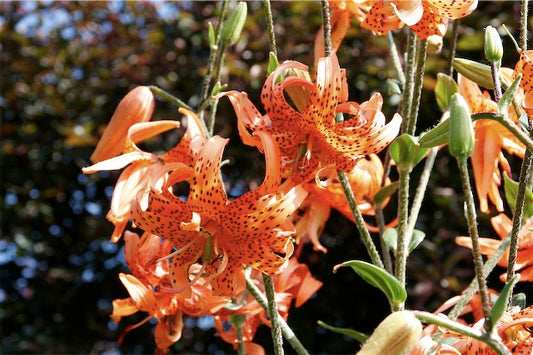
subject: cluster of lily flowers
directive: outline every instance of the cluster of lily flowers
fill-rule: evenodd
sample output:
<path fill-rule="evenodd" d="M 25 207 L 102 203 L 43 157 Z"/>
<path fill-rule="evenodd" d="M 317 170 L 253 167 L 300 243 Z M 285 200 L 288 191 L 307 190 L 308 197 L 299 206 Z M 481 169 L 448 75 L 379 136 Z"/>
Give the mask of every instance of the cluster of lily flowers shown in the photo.
<path fill-rule="evenodd" d="M 110 240 L 117 242 L 124 237 L 125 258 L 131 273 L 118 275 L 131 297 L 114 301 L 111 318 L 117 323 L 124 317 L 139 312 L 147 313 L 146 319 L 125 329 L 123 335 L 153 318 L 157 319 L 154 335 L 158 352 L 165 353 L 182 336 L 183 316 L 212 316 L 219 336 L 237 349 L 238 339 L 235 323 L 241 322 L 246 353 L 261 353 L 264 349 L 253 341 L 257 327 L 271 323 L 265 310 L 247 290 L 248 281 L 263 291 L 262 273 L 273 277 L 276 303 L 281 316 L 286 320 L 293 302 L 298 308 L 320 289 L 322 282 L 313 278 L 306 264 L 298 263 L 299 247 L 309 239 L 316 251 L 327 252 L 318 239 L 333 207 L 353 221 L 354 217 L 336 172 L 344 172 L 348 178 L 359 210 L 366 216 L 375 215 L 374 194 L 392 182 L 384 172 L 386 167 L 379 155 L 400 133 L 402 118 L 396 113 L 388 122 L 382 111 L 383 97 L 377 92 L 362 104 L 349 100 L 345 69 L 341 68 L 335 53 L 325 57 L 323 32 L 319 31 L 315 44 L 315 69 L 295 61 L 284 61 L 269 74 L 262 89 L 261 101 L 265 114 L 255 107 L 244 92 L 230 91 L 219 93 L 217 99 L 227 97 L 235 110 L 239 135 L 243 143 L 259 150 L 265 158 L 265 177 L 259 186 L 234 199 L 228 199 L 223 171 L 224 149 L 229 139 L 208 133 L 204 122 L 191 110 L 179 108 L 184 120 L 152 120 L 155 100 L 149 87 L 139 86 L 130 91 L 119 104 L 90 160 L 95 164 L 82 169 L 84 173 L 123 169 L 115 187 L 107 219 L 116 226 Z M 458 2 L 419 1 L 330 1 L 333 51 L 339 47 L 354 17 L 366 28 L 379 35 L 408 26 L 422 39 L 445 34 L 448 20 L 466 16 L 476 8 L 477 1 L 469 0 Z M 490 219 L 495 231 L 502 240 L 511 230 L 511 220 L 504 213 L 504 204 L 499 192 L 503 174 L 513 176 L 503 151 L 523 159 L 526 149 L 518 139 L 497 122 L 477 119 L 474 126 L 476 141 L 471 160 L 481 212 L 489 213 L 489 201 L 500 214 Z M 533 346 L 530 328 L 533 323 L 533 308 L 508 310 L 495 327 L 509 349 L 518 353 Z M 460 340 L 450 345 L 432 340 L 431 336 L 442 329 L 429 325 L 410 353 L 458 354 L 489 350 L 484 343 L 447 331 L 441 338 L 452 337 Z M 502 68 L 502 73 L 510 78 L 523 73 L 520 92 L 524 111 L 533 116 L 533 51 L 523 51 L 515 70 Z M 472 114 L 498 111 L 497 104 L 471 80 L 458 75 L 459 91 L 466 100 Z M 533 223 L 531 219 L 520 231 L 517 267 L 522 282 L 533 282 Z M 139 148 L 139 143 L 183 126 L 187 128 L 176 146 L 163 153 L 146 152 Z M 472 312 L 476 323 L 470 326 L 481 329 L 483 318 L 474 298 L 465 312 Z M 490 256 L 502 241 L 482 237 L 482 253 Z M 470 237 L 457 237 L 458 244 L 471 248 Z M 188 186 L 188 196 L 177 195 L 177 185 Z M 518 115 L 511 106 L 508 116 L 518 125 Z M 435 312 L 441 312 L 453 303 L 453 298 Z M 504 254 L 498 265 L 506 267 L 507 258 Z M 135 229 L 139 234 L 127 229 L 130 223 Z M 397 221 L 391 221 L 387 227 L 394 227 Z M 369 231 L 378 231 L 368 223 Z"/>

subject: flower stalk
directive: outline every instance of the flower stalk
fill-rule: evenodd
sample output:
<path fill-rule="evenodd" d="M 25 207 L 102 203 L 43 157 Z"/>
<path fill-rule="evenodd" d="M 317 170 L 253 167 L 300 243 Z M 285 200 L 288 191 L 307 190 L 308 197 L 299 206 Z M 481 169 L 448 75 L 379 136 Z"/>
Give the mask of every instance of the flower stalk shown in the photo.
<path fill-rule="evenodd" d="M 267 298 L 268 312 L 271 324 L 271 329 L 275 354 L 280 355 L 284 354 L 283 345 L 283 340 L 281 328 L 278 315 L 279 315 L 275 298 L 275 293 L 274 284 L 272 279 L 268 274 L 263 273 L 263 281 L 265 289 L 265 293 Z"/>

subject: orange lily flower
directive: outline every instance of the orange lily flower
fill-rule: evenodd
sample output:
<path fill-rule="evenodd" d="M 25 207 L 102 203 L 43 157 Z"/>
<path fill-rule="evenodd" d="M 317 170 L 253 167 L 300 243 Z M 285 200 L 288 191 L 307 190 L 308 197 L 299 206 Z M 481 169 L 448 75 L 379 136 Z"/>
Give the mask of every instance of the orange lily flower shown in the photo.
<path fill-rule="evenodd" d="M 516 66 L 514 72 L 515 77 L 519 73 L 523 74 L 522 80 L 520 86 L 524 91 L 525 96 L 524 96 L 522 104 L 522 108 L 526 111 L 527 115 L 531 118 L 533 117 L 533 50 L 528 50 L 521 53 L 519 61 Z"/>
<path fill-rule="evenodd" d="M 275 297 L 279 312 L 283 319 L 287 320 L 291 304 L 294 299 L 295 306 L 299 307 L 309 299 L 322 285 L 323 283 L 313 278 L 306 264 L 301 264 L 293 256 L 289 262 L 287 269 L 281 273 L 273 277 L 275 292 Z M 246 316 L 243 327 L 243 339 L 245 343 L 245 347 L 251 347 L 246 353 L 261 353 L 262 347 L 252 342 L 258 327 L 263 323 L 270 327 L 271 326 L 266 312 L 250 294 L 246 294 L 246 299 L 240 302 L 245 304 L 240 308 L 235 310 L 222 309 L 215 315 L 215 327 L 218 331 L 218 336 L 228 343 L 233 344 L 236 350 L 238 343 L 235 327 L 225 328 L 224 325 L 229 323 L 229 316 L 242 315 Z M 261 273 L 252 269 L 251 279 L 259 289 L 264 290 Z M 245 293 L 241 293 L 236 298 L 241 300 Z"/>
<path fill-rule="evenodd" d="M 515 269 L 521 276 L 519 281 L 533 281 L 533 220 L 522 226 L 519 232 L 518 248 L 518 252 Z M 504 239 L 511 232 L 512 226 L 512 221 L 504 213 L 491 218 L 491 224 L 501 239 Z M 499 246 L 501 242 L 495 239 L 489 238 L 480 238 L 481 253 L 490 257 Z M 456 244 L 466 247 L 472 248 L 471 240 L 467 237 L 456 237 Z M 507 269 L 508 263 L 509 249 L 508 247 L 504 254 L 497 264 Z M 504 283 L 506 280 L 506 272 L 499 277 Z"/>
<path fill-rule="evenodd" d="M 379 94 L 374 94 L 370 100 L 360 105 L 354 102 L 347 101 L 348 95 L 345 71 L 341 70 L 336 55 L 319 59 L 315 78 L 312 82 L 300 76 L 288 76 L 277 83 L 277 79 L 287 70 L 307 72 L 308 68 L 304 64 L 293 61 L 284 62 L 268 77 L 262 91 L 261 99 L 267 113 L 264 117 L 250 101 L 245 93 L 232 91 L 221 94 L 228 96 L 237 114 L 239 132 L 244 143 L 264 149 L 260 140 L 248 132 L 265 131 L 274 137 L 282 155 L 282 178 L 290 177 L 295 183 L 306 182 L 322 167 L 332 165 L 338 170 L 350 172 L 364 155 L 379 152 L 394 139 L 400 128 L 401 118 L 397 113 L 390 123 L 385 126 L 385 117 L 381 111 L 382 99 Z M 298 110 L 292 107 L 285 98 L 284 89 L 301 88 L 307 93 L 306 106 Z M 346 119 L 342 122 L 336 122 L 336 114 L 346 114 Z"/>
<path fill-rule="evenodd" d="M 119 345 L 123 340 L 124 336 L 130 331 L 146 323 L 150 318 L 154 317 L 159 320 L 154 334 L 159 353 L 166 353 L 171 345 L 180 339 L 183 326 L 182 315 L 200 316 L 215 313 L 231 301 L 228 297 L 214 296 L 213 291 L 199 284 L 190 288 L 186 299 L 182 294 L 170 294 L 166 292 L 158 292 L 159 289 L 169 286 L 169 274 L 168 259 L 164 258 L 172 248 L 171 243 L 147 232 L 141 238 L 135 233 L 125 231 L 125 258 L 133 275 L 119 274 L 120 279 L 131 296 L 126 299 L 117 299 L 113 301 L 113 311 L 111 318 L 117 324 L 122 317 L 139 312 L 147 312 L 149 316 L 140 322 L 126 327 L 119 340 Z"/>
<path fill-rule="evenodd" d="M 402 28 L 404 24 L 408 26 L 417 34 L 420 39 L 426 39 L 432 35 L 444 36 L 446 31 L 449 19 L 456 19 L 464 17 L 474 11 L 477 6 L 477 0 L 467 0 L 459 2 L 448 0 L 444 1 L 434 0 L 411 0 L 407 1 L 397 0 L 379 0 L 377 1 L 371 1 L 372 6 L 361 23 L 361 26 L 370 30 L 377 35 L 385 35 L 390 31 Z"/>
<path fill-rule="evenodd" d="M 115 157 L 122 152 L 123 146 L 127 138 L 128 129 L 134 124 L 137 123 L 149 121 L 152 115 L 155 101 L 151 90 L 145 86 L 138 86 L 129 92 L 121 101 L 117 107 L 96 148 L 91 157 L 91 161 L 95 163 Z"/>
<path fill-rule="evenodd" d="M 259 132 L 265 148 L 266 166 L 266 176 L 261 186 L 229 202 L 223 184 L 220 178 L 220 167 L 222 155 L 227 140 L 217 136 L 211 138 L 200 152 L 193 169 L 185 169 L 179 168 L 169 173 L 167 179 L 161 185 L 155 184 L 138 195 L 133 208 L 133 223 L 148 232 L 170 240 L 178 250 L 174 253 L 170 269 L 173 292 L 182 292 L 192 285 L 203 275 L 208 275 L 206 280 L 218 294 L 231 296 L 244 286 L 242 271 L 243 265 L 248 265 L 269 275 L 273 275 L 285 269 L 294 248 L 290 239 L 294 232 L 294 227 L 289 218 L 298 207 L 307 194 L 300 186 L 293 187 L 286 184 L 280 185 L 280 168 L 279 153 L 271 137 Z M 190 180 L 190 191 L 186 202 L 173 194 L 171 187 L 175 184 Z M 190 280 L 191 271 L 197 275 Z M 198 260 L 202 260 L 201 265 L 194 265 Z M 161 174 L 166 174 L 168 170 L 164 169 Z"/>
<path fill-rule="evenodd" d="M 115 225 L 111 240 L 113 242 L 117 242 L 131 217 L 131 206 L 138 192 L 144 190 L 163 166 L 174 166 L 178 163 L 187 166 L 191 166 L 199 151 L 205 143 L 206 135 L 197 116 L 193 112 L 180 108 L 179 112 L 185 114 L 188 122 L 186 131 L 178 145 L 161 157 L 151 153 L 145 152 L 138 148 L 135 143 L 150 138 L 168 130 L 178 128 L 180 124 L 176 121 L 165 120 L 135 124 L 128 128 L 128 134 L 122 146 L 124 154 L 99 162 L 91 166 L 82 169 L 83 173 L 89 174 L 105 170 L 115 170 L 127 167 L 120 176 L 115 187 L 111 203 L 111 208 L 107 215 L 107 219 Z"/>
<path fill-rule="evenodd" d="M 499 212 L 503 211 L 504 207 L 498 188 L 501 184 L 501 175 L 498 165 L 508 176 L 512 176 L 509 164 L 502 151 L 504 150 L 521 158 L 524 158 L 525 147 L 515 136 L 499 123 L 491 120 L 477 120 L 474 125 L 475 134 L 476 140 L 474 150 L 471 158 L 477 194 L 480 201 L 480 210 L 485 213 L 489 213 L 488 200 L 490 200 Z M 490 99 L 490 95 L 486 92 L 482 93 L 477 84 L 458 74 L 458 82 L 459 90 L 469 105 L 472 114 L 483 112 L 497 112 L 497 104 Z M 510 117 L 517 121 L 516 115 L 511 107 L 510 112 Z"/>
<path fill-rule="evenodd" d="M 300 209 L 303 213 L 297 220 L 296 226 L 297 230 L 297 242 L 301 242 L 307 236 L 313 244 L 314 250 L 327 251 L 325 247 L 318 240 L 330 213 L 330 208 L 335 208 L 353 222 L 355 222 L 354 218 L 335 170 L 330 168 L 324 168 L 318 174 L 317 183 L 306 184 L 305 188 L 310 192 Z M 373 200 L 375 194 L 381 189 L 384 172 L 383 164 L 377 155 L 371 154 L 365 159 L 361 159 L 352 172 L 346 174 L 351 186 L 358 207 L 363 215 L 375 215 Z M 377 227 L 366 224 L 370 231 L 377 232 Z M 387 228 L 396 226 L 396 220 L 387 225 Z M 390 178 L 386 179 L 385 185 L 390 185 Z M 388 198 L 382 204 L 382 208 L 389 202 Z"/>

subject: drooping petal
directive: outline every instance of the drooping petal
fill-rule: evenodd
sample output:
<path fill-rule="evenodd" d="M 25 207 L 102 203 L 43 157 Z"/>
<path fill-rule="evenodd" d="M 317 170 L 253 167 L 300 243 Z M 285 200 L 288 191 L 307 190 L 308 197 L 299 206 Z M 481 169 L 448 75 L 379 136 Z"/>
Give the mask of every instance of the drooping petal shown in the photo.
<path fill-rule="evenodd" d="M 157 306 L 156 299 L 152 291 L 139 281 L 135 276 L 128 274 L 120 273 L 119 277 L 121 281 L 129 292 L 131 298 L 133 299 L 139 310 L 147 312 L 154 315 L 157 310 Z"/>
<path fill-rule="evenodd" d="M 395 13 L 400 20 L 409 26 L 413 26 L 421 20 L 424 13 L 421 0 L 413 0 L 409 1 L 400 1 L 396 4 L 393 2 L 390 3 L 393 8 Z"/>
<path fill-rule="evenodd" d="M 452 19 L 457 19 L 462 18 L 470 14 L 476 9 L 478 0 L 465 0 L 461 1 L 451 0 L 426 0 L 429 5 L 434 8 L 436 12 L 442 16 Z"/>
<path fill-rule="evenodd" d="M 151 91 L 147 86 L 138 86 L 129 92 L 122 100 L 117 107 L 96 148 L 91 157 L 91 161 L 96 163 L 113 157 L 121 153 L 127 136 L 128 129 L 135 123 L 148 121 L 151 117 L 153 111 L 155 100 Z"/>
<path fill-rule="evenodd" d="M 220 168 L 221 160 L 224 148 L 228 140 L 218 136 L 214 136 L 209 140 L 200 153 L 194 167 L 194 175 L 191 181 L 188 203 L 193 208 L 201 214 L 206 213 L 217 219 L 227 202 L 226 193 L 220 177 Z"/>

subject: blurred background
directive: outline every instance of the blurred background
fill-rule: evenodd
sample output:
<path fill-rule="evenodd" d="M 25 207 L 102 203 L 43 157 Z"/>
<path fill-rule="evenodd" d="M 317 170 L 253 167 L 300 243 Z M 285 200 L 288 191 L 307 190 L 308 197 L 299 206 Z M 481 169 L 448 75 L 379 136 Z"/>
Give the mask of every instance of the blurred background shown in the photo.
<path fill-rule="evenodd" d="M 137 85 L 157 85 L 196 108 L 208 56 L 207 22 L 217 23 L 219 2 L 106 2 L 0 2 L 1 74 L 1 200 L 2 238 L 0 242 L 0 293 L 1 353 L 89 353 L 94 354 L 153 353 L 152 326 L 147 325 L 129 332 L 120 348 L 116 342 L 124 327 L 145 317 L 141 314 L 124 319 L 117 325 L 110 321 L 113 299 L 129 296 L 118 279 L 118 272 L 128 272 L 123 255 L 123 241 L 113 245 L 109 240 L 113 227 L 105 218 L 119 171 L 83 176 L 81 168 L 90 164 L 89 157 L 120 99 Z M 354 225 L 334 211 L 321 239 L 329 253 L 321 255 L 306 244 L 299 261 L 307 263 L 316 278 L 326 283 L 316 296 L 298 309 L 291 309 L 289 323 L 311 353 L 352 353 L 360 346 L 356 342 L 317 326 L 317 319 L 338 327 L 348 327 L 368 333 L 389 313 L 385 297 L 346 269 L 332 274 L 333 265 L 352 259 L 369 260 Z M 427 238 L 409 258 L 409 306 L 431 311 L 466 287 L 473 275 L 470 251 L 453 245 L 454 236 L 466 233 L 459 182 L 454 163 L 446 154 L 439 154 L 417 229 L 426 230 Z M 385 80 L 395 75 L 389 60 L 386 40 L 360 28 L 355 22 L 338 53 L 341 66 L 347 68 L 351 101 L 365 102 L 375 90 L 385 96 L 385 115 L 389 118 L 395 113 L 399 98 L 388 93 Z M 222 79 L 232 89 L 245 91 L 261 107 L 258 99 L 265 77 L 269 47 L 262 2 L 248 1 L 249 16 L 239 43 L 228 51 Z M 313 40 L 321 25 L 320 2 L 272 2 L 280 62 L 289 59 L 313 65 Z M 516 36 L 520 5 L 519 1 L 483 1 L 472 15 L 460 22 L 458 56 L 483 61 L 483 27 L 505 25 Z M 215 132 L 233 139 L 225 153 L 232 161 L 223 172 L 235 195 L 256 178 L 261 180 L 262 156 L 238 141 L 234 113 L 226 100 L 220 102 Z M 228 353 L 234 350 L 215 335 L 211 318 L 187 318 L 182 339 L 171 350 L 177 353 Z M 442 53 L 429 55 L 419 123 L 420 131 L 433 125 L 441 117 L 432 92 L 437 72 L 446 71 L 448 35 Z M 157 101 L 153 119 L 180 119 L 177 109 L 164 101 Z M 153 139 L 146 146 L 171 148 L 179 137 L 179 132 Z M 513 66 L 518 56 L 509 38 L 504 36 L 504 65 Z M 255 340 L 272 352 L 269 328 L 261 327 Z M 479 217 L 481 234 L 491 233 L 487 215 Z M 489 280 L 489 287 L 502 288 L 497 276 Z M 393 201 L 386 211 L 391 216 L 395 209 Z M 404 49 L 403 36 L 398 36 L 398 45 Z"/>

